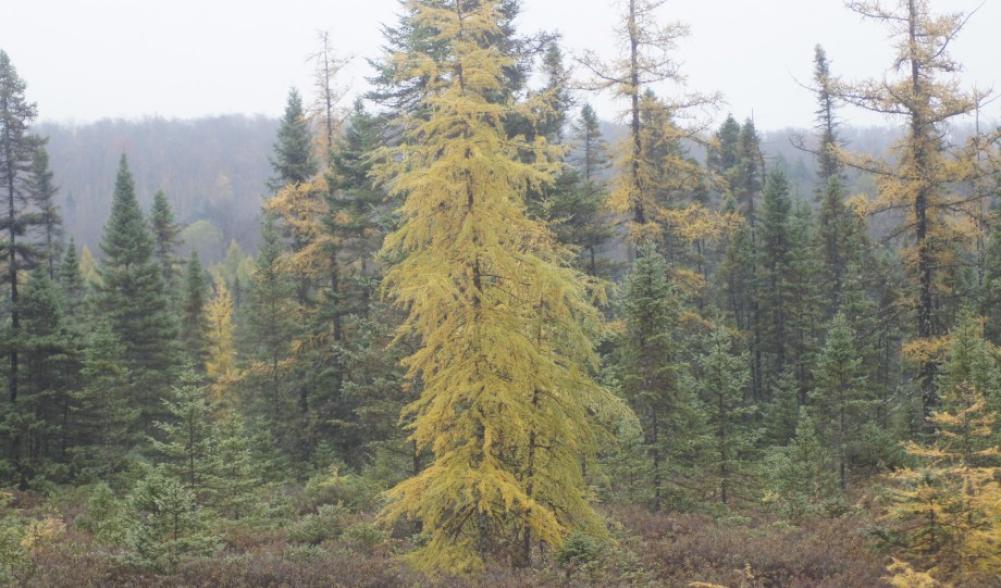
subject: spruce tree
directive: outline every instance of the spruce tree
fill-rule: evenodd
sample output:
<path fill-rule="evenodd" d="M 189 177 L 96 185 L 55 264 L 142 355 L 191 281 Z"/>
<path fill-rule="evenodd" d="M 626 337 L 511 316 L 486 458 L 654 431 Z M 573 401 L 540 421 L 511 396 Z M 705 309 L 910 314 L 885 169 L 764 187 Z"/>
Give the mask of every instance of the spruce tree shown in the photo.
<path fill-rule="evenodd" d="M 794 297 L 792 286 L 794 278 L 792 270 L 792 247 L 790 229 L 791 204 L 788 182 L 782 172 L 774 171 L 769 176 L 765 189 L 759 228 L 760 240 L 759 254 L 760 280 L 758 310 L 760 318 L 762 337 L 759 349 L 767 355 L 766 371 L 763 375 L 766 389 L 770 389 L 778 375 L 782 373 L 789 359 L 788 349 L 791 336 L 790 312 Z"/>
<path fill-rule="evenodd" d="M 761 148 L 760 139 L 753 121 L 749 119 L 741 126 L 736 149 L 737 159 L 733 173 L 733 195 L 751 227 L 756 227 L 758 216 L 756 208 L 761 197 L 761 193 L 766 181 L 765 172 L 764 158 Z"/>
<path fill-rule="evenodd" d="M 757 436 L 750 419 L 755 410 L 745 401 L 749 375 L 747 354 L 734 354 L 733 341 L 725 326 L 717 322 L 706 341 L 706 350 L 699 362 L 699 389 L 706 413 L 706 419 L 710 441 L 704 464 L 707 477 L 713 481 L 715 494 L 720 503 L 728 504 L 747 482 L 749 473 L 748 462 Z"/>
<path fill-rule="evenodd" d="M 984 264 L 985 268 L 981 295 L 980 310 L 985 319 L 985 335 L 994 344 L 1001 345 L 1001 222 L 995 221 L 990 236 Z"/>
<path fill-rule="evenodd" d="M 797 517 L 818 512 L 825 502 L 832 500 L 838 492 L 833 456 L 831 450 L 819 434 L 814 420 L 804 408 L 796 419 L 795 432 L 788 446 L 774 449 L 765 462 L 768 472 L 768 484 L 779 499 L 784 512 L 788 516 Z"/>
<path fill-rule="evenodd" d="M 293 87 L 289 92 L 285 109 L 274 145 L 274 153 L 270 161 L 274 174 L 268 184 L 269 188 L 275 191 L 287 185 L 306 182 L 316 174 L 317 169 L 312 150 L 312 139 L 301 96 Z"/>
<path fill-rule="evenodd" d="M 342 387 L 330 410 L 331 419 L 326 437 L 334 443 L 339 456 L 351 467 L 364 467 L 370 463 L 391 460 L 399 465 L 396 471 L 413 473 L 421 469 L 420 456 L 406 439 L 407 434 L 397 426 L 402 409 L 409 399 L 400 362 L 409 352 L 410 345 L 391 345 L 400 315 L 382 301 L 373 305 L 369 317 L 355 317 L 355 333 L 337 365 L 342 371 Z"/>
<path fill-rule="evenodd" d="M 37 222 L 41 229 L 43 234 L 42 254 L 46 263 L 50 280 L 55 280 L 56 270 L 61 254 L 62 218 L 55 200 L 57 189 L 54 183 L 54 175 L 49 167 L 49 156 L 43 145 L 39 145 L 32 159 L 30 182 L 28 190 L 30 201 L 36 210 Z"/>
<path fill-rule="evenodd" d="M 36 476 L 65 480 L 65 473 L 51 468 L 57 463 L 66 464 L 71 440 L 69 434 L 72 423 L 72 389 L 78 381 L 81 361 L 81 342 L 76 334 L 67 328 L 59 291 L 50 279 L 44 266 L 38 266 L 31 274 L 20 302 L 24 331 L 21 342 L 23 375 L 20 402 L 7 408 L 11 411 L 5 424 L 11 437 L 9 457 L 13 460 L 17 478 L 23 488 Z"/>
<path fill-rule="evenodd" d="M 820 277 L 823 289 L 830 293 L 830 302 L 827 306 L 826 313 L 830 318 L 838 312 L 842 301 L 848 263 L 861 262 L 864 254 L 865 239 L 864 228 L 854 212 L 845 203 L 843 181 L 838 177 L 833 177 L 823 186 L 815 240 L 823 270 Z"/>
<path fill-rule="evenodd" d="M 814 52 L 814 82 L 813 89 L 817 103 L 815 128 L 818 136 L 818 146 L 816 152 L 818 181 L 815 194 L 821 203 L 818 219 L 815 240 L 823 270 L 817 276 L 820 289 L 827 293 L 829 302 L 824 310 L 824 318 L 829 320 L 840 308 L 847 264 L 853 261 L 859 261 L 865 239 L 865 231 L 855 213 L 845 202 L 843 165 L 840 152 L 841 146 L 838 132 L 836 88 L 839 82 L 831 73 L 829 60 L 823 47 L 816 45 Z"/>
<path fill-rule="evenodd" d="M 859 293 L 853 297 L 863 302 L 860 306 L 868 317 L 861 328 L 856 327 L 856 332 L 872 342 L 873 361 L 867 362 L 872 370 L 869 375 L 870 384 L 874 387 L 878 400 L 875 416 L 877 424 L 889 430 L 891 422 L 900 405 L 915 405 L 909 400 L 900 398 L 900 385 L 904 369 L 902 348 L 910 326 L 905 321 L 881 320 L 880 317 L 893 316 L 906 302 L 906 278 L 903 265 L 893 252 L 885 249 L 872 253 L 871 271 L 863 272 L 861 266 L 850 266 L 848 284 L 859 284 L 848 289 Z M 867 283 L 874 286 L 870 294 L 863 286 Z M 849 312 L 848 317 L 861 314 Z M 863 297 L 862 292 L 867 292 L 869 297 Z"/>
<path fill-rule="evenodd" d="M 544 77 L 545 82 L 541 92 L 545 107 L 536 124 L 537 132 L 554 144 L 562 144 L 574 99 L 570 92 L 571 75 L 564 62 L 564 54 L 557 39 L 551 39 L 545 46 L 542 57 L 541 72 Z"/>
<path fill-rule="evenodd" d="M 335 321 L 341 335 L 339 344 L 321 349 L 314 361 L 322 366 L 323 380 L 316 383 L 328 393 L 315 399 L 321 403 L 318 435 L 332 443 L 341 458 L 352 466 L 361 466 L 373 458 L 382 459 L 392 451 L 405 451 L 400 434 L 389 415 L 400 411 L 403 397 L 394 386 L 401 383 L 401 372 L 395 365 L 404 354 L 402 346 L 389 350 L 384 349 L 401 316 L 381 301 L 376 294 L 383 264 L 377 256 L 387 230 L 395 224 L 385 191 L 372 177 L 373 155 L 382 145 L 389 131 L 383 119 L 367 111 L 359 101 L 348 118 L 343 136 L 337 144 L 328 174 L 330 211 L 323 226 L 329 246 L 328 257 L 337 256 L 338 284 L 332 284 L 315 319 L 323 329 Z"/>
<path fill-rule="evenodd" d="M 756 291 L 756 283 L 757 277 L 754 272 L 757 261 L 754 254 L 752 229 L 748 223 L 742 223 L 730 238 L 718 268 L 715 278 L 719 295 L 717 305 L 729 313 L 738 329 L 747 332 L 751 331 L 755 323 L 756 302 L 753 297 Z"/>
<path fill-rule="evenodd" d="M 139 408 L 134 398 L 125 359 L 125 348 L 114 335 L 112 328 L 106 317 L 88 318 L 81 372 L 81 386 L 74 390 L 72 443 L 70 450 L 74 467 L 82 478 L 104 479 L 125 469 L 130 460 L 130 453 L 140 440 L 135 430 L 135 424 L 139 418 Z"/>
<path fill-rule="evenodd" d="M 610 277 L 609 261 L 600 257 L 602 247 L 613 236 L 612 222 L 606 206 L 607 192 L 603 175 L 609 164 L 609 157 L 596 112 L 590 105 L 586 104 L 581 108 L 579 117 L 572 127 L 575 155 L 571 155 L 570 162 L 577 174 L 573 199 L 566 214 L 567 221 L 562 223 L 568 235 L 560 239 L 579 248 L 579 266 L 593 277 Z"/>
<path fill-rule="evenodd" d="M 998 349 L 986 337 L 986 325 L 984 320 L 968 311 L 964 313 L 959 322 L 950 334 L 943 364 L 937 380 L 937 386 L 944 395 L 943 400 L 945 409 L 955 408 L 949 405 L 953 400 L 950 395 L 964 385 L 973 386 L 983 397 L 989 410 L 1001 410 L 1001 363 L 998 358 Z"/>
<path fill-rule="evenodd" d="M 690 476 L 691 461 L 700 431 L 700 414 L 694 402 L 688 377 L 681 320 L 682 308 L 678 291 L 667 281 L 668 268 L 664 258 L 649 246 L 641 250 L 626 286 L 625 312 L 626 330 L 622 346 L 621 380 L 623 393 L 643 425 L 645 450 L 650 460 L 649 479 L 652 509 L 661 510 L 671 490 L 668 486 L 673 481 Z"/>
<path fill-rule="evenodd" d="M 853 449 L 859 443 L 858 434 L 870 414 L 871 403 L 866 384 L 864 369 L 858 353 L 855 336 L 843 314 L 837 314 L 827 328 L 827 341 L 818 359 L 815 376 L 816 386 L 811 396 L 811 403 L 818 420 L 826 425 L 822 429 L 836 456 L 836 468 L 841 489 L 847 488 L 850 465 Z"/>
<path fill-rule="evenodd" d="M 207 338 L 208 326 L 206 312 L 208 289 L 206 282 L 206 275 L 196 251 L 193 251 L 187 264 L 182 311 L 180 338 L 183 347 L 194 369 L 199 372 L 204 371 L 207 358 L 207 351 L 208 345 Z"/>
<path fill-rule="evenodd" d="M 179 229 L 168 201 L 162 189 L 155 194 L 150 217 L 150 222 L 155 245 L 154 250 L 155 257 L 162 269 L 162 278 L 167 292 L 173 295 L 176 278 L 178 271 L 177 265 L 176 250 L 179 240 Z"/>
<path fill-rule="evenodd" d="M 169 475 L 178 480 L 191 492 L 202 505 L 208 502 L 215 493 L 216 470 L 214 428 L 214 422 L 207 388 L 200 381 L 196 374 L 190 372 L 180 375 L 179 383 L 173 390 L 170 399 L 164 399 L 165 419 L 157 421 L 156 426 L 159 431 L 158 439 L 151 439 L 153 449 Z"/>
<path fill-rule="evenodd" d="M 802 400 L 799 383 L 795 371 L 791 366 L 787 366 L 777 379 L 773 388 L 771 398 L 765 408 L 765 427 L 766 439 L 771 445 L 784 446 L 795 437 L 800 415 Z"/>
<path fill-rule="evenodd" d="M 334 152 L 330 171 L 328 204 L 330 212 L 327 216 L 325 229 L 338 245 L 335 252 L 343 259 L 341 266 L 354 269 L 345 278 L 349 283 L 341 285 L 332 304 L 339 307 L 333 310 L 340 315 L 352 313 L 364 316 L 368 314 L 376 279 L 376 254 L 381 245 L 385 225 L 389 222 L 388 214 L 383 207 L 386 195 L 371 179 L 372 153 L 382 144 L 383 124 L 376 116 L 366 111 L 359 100 L 348 118 L 344 135 Z"/>
<path fill-rule="evenodd" d="M 741 126 L 732 115 L 728 114 L 727 118 L 716 131 L 707 151 L 706 165 L 708 169 L 715 177 L 721 192 L 721 201 L 723 195 L 736 193 L 737 168 L 740 156 L 739 149 Z"/>
<path fill-rule="evenodd" d="M 297 421 L 294 417 L 293 405 L 289 398 L 292 348 L 293 341 L 299 331 L 295 320 L 299 314 L 295 297 L 295 285 L 281 266 L 282 246 L 281 239 L 272 216 L 265 213 L 262 223 L 262 243 L 258 251 L 245 310 L 246 320 L 246 334 L 242 338 L 242 348 L 249 362 L 245 380 L 253 392 L 247 411 L 254 417 L 254 424 L 267 431 L 272 443 L 287 454 L 292 451 L 292 439 Z"/>
<path fill-rule="evenodd" d="M 234 410 L 227 410 L 214 423 L 214 434 L 215 440 L 213 450 L 215 480 L 213 482 L 215 494 L 209 505 L 228 519 L 236 520 L 252 514 L 255 509 L 255 492 L 260 484 L 259 465 L 255 460 L 251 450 L 247 431 L 241 414 Z"/>
<path fill-rule="evenodd" d="M 817 151 L 817 159 L 819 184 L 822 189 L 829 184 L 831 180 L 840 177 L 843 166 L 837 152 L 840 147 L 837 131 L 838 125 L 836 114 L 837 105 L 835 95 L 838 80 L 831 75 L 830 62 L 823 47 L 818 44 L 814 50 L 814 85 L 813 90 L 816 97 L 818 109 L 816 113 L 817 122 L 816 126 L 819 136 L 819 145 Z"/>
<path fill-rule="evenodd" d="M 737 159 L 732 175 L 733 199 L 739 212 L 744 216 L 745 226 L 740 234 L 730 243 L 735 255 L 727 257 L 745 265 L 736 268 L 739 275 L 739 286 L 742 290 L 744 322 L 743 329 L 749 332 L 752 398 L 759 401 L 764 399 L 766 391 L 765 340 L 765 323 L 760 306 L 762 281 L 760 266 L 758 223 L 759 211 L 757 210 L 765 180 L 764 158 L 761 150 L 760 139 L 752 120 L 747 120 L 741 127 L 738 137 L 736 153 Z"/>
<path fill-rule="evenodd" d="M 325 169 L 320 173 L 310 164 L 311 175 L 287 184 L 267 203 L 266 210 L 279 223 L 289 243 L 277 260 L 280 268 L 296 285 L 295 304 L 285 308 L 296 313 L 291 319 L 296 327 L 288 344 L 288 362 L 284 365 L 286 385 L 294 393 L 279 400 L 293 411 L 281 426 L 282 445 L 291 445 L 290 456 L 300 475 L 305 477 L 321 446 L 321 439 L 337 436 L 331 425 L 340 419 L 335 413 L 343 407 L 344 359 L 352 334 L 347 331 L 353 314 L 364 315 L 370 302 L 373 255 L 381 237 L 378 225 L 382 196 L 369 177 L 369 151 L 381 141 L 380 122 L 358 109 L 351 117 L 347 136 L 326 146 Z M 325 72 L 322 85 L 326 87 L 329 82 Z"/>
<path fill-rule="evenodd" d="M 80 309 L 87 292 L 87 285 L 84 280 L 81 270 L 75 240 L 71 237 L 64 256 L 59 267 L 58 280 L 63 292 L 68 315 L 76 315 Z"/>
<path fill-rule="evenodd" d="M 162 278 L 162 268 L 154 256 L 154 242 L 137 200 L 133 180 L 124 154 L 119 165 L 111 211 L 101 243 L 104 258 L 100 268 L 100 304 L 109 321 L 113 333 L 123 347 L 122 360 L 127 371 L 129 396 L 139 411 L 139 427 L 148 434 L 153 433 L 153 423 L 162 413 L 162 399 L 168 395 L 174 376 L 177 360 L 176 338 L 177 330 L 169 305 Z"/>
<path fill-rule="evenodd" d="M 573 102 L 569 89 L 570 74 L 563 63 L 563 52 L 553 40 L 546 46 L 542 67 L 545 83 L 540 93 L 539 122 L 535 131 L 552 144 L 566 145 L 568 155 L 560 159 L 563 166 L 552 185 L 540 190 L 530 192 L 528 200 L 530 214 L 548 222 L 559 242 L 569 246 L 578 253 L 577 266 L 596 277 L 600 266 L 605 266 L 598 257 L 598 249 L 611 235 L 611 223 L 605 206 L 607 197 L 600 174 L 609 164 L 596 113 L 588 105 L 581 111 L 584 119 L 573 126 L 573 135 L 567 140 L 565 136 Z"/>
<path fill-rule="evenodd" d="M 343 259 L 341 255 L 342 235 L 331 229 L 335 221 L 329 207 L 331 203 L 328 177 L 318 176 L 307 182 L 286 186 L 267 202 L 266 212 L 279 219 L 291 245 L 279 255 L 278 266 L 295 284 L 295 305 L 287 308 L 296 313 L 292 318 L 296 327 L 290 347 L 292 355 L 287 376 L 289 385 L 294 388 L 296 410 L 293 423 L 287 423 L 294 447 L 292 455 L 300 476 L 307 476 L 306 469 L 314 457 L 322 431 L 317 428 L 330 420 L 329 409 L 337 403 L 343 383 L 341 359 L 347 339 L 345 328 L 346 313 L 342 303 L 346 283 Z"/>
<path fill-rule="evenodd" d="M 162 468 L 147 468 L 144 477 L 135 484 L 127 498 L 126 562 L 136 567 L 162 573 L 172 573 L 185 556 L 209 556 L 220 547 L 218 539 L 210 533 L 208 513 L 200 507 L 193 492 L 178 480 L 165 473 Z"/>
<path fill-rule="evenodd" d="M 30 126 L 37 114 L 35 104 L 27 101 L 25 94 L 26 84 L 19 76 L 6 52 L 0 50 L 0 189 L 3 195 L 2 215 L 0 219 L 0 231 L 4 232 L 0 247 L 6 266 L 4 281 L 9 286 L 9 300 L 8 309 L 10 320 L 7 346 L 9 359 L 8 380 L 8 393 L 11 404 L 17 400 L 19 380 L 19 342 L 21 338 L 19 291 L 21 270 L 30 270 L 34 263 L 36 248 L 25 238 L 29 228 L 37 224 L 37 218 L 26 211 L 29 194 L 27 187 L 33 159 L 37 152 L 38 141 L 30 133 Z"/>
<path fill-rule="evenodd" d="M 525 137 L 530 140 L 537 136 L 543 137 L 550 144 L 563 146 L 566 126 L 572 101 L 567 86 L 569 75 L 563 64 L 563 53 L 554 39 L 544 48 L 540 75 L 544 78 L 542 88 L 530 95 L 534 109 L 535 121 L 521 121 L 529 130 Z M 565 153 L 557 157 L 561 167 L 552 185 L 530 190 L 526 196 L 529 214 L 550 223 L 555 229 L 566 220 L 561 215 L 566 214 L 575 193 L 574 187 L 579 178 L 575 172 L 565 165 Z M 536 154 L 527 154 L 523 157 L 530 162 Z M 565 237 L 557 231 L 557 238 Z"/>
<path fill-rule="evenodd" d="M 601 182 L 601 175 L 610 164 L 607 144 L 603 136 L 597 113 L 590 104 L 584 104 L 580 110 L 579 118 L 572 124 L 573 136 L 576 142 L 575 147 L 577 154 L 574 160 L 585 181 L 597 185 Z"/>
<path fill-rule="evenodd" d="M 800 200 L 794 205 L 789 225 L 789 272 L 786 282 L 789 294 L 788 324 L 785 330 L 788 334 L 786 367 L 790 367 L 796 377 L 801 403 L 805 403 L 807 394 L 812 384 L 813 365 L 821 337 L 821 329 L 825 318 L 824 311 L 829 292 L 821 287 L 821 278 L 823 271 L 814 246 L 816 229 L 811 208 L 807 202 Z"/>

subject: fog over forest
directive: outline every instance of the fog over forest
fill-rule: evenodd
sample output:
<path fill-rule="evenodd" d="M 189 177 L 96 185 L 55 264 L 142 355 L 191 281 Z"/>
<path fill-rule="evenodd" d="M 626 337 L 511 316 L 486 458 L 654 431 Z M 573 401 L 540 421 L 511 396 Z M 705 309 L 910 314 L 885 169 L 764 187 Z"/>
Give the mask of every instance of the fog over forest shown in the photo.
<path fill-rule="evenodd" d="M 267 179 L 273 174 L 269 161 L 279 121 L 261 116 L 231 115 L 187 120 L 152 118 L 140 120 L 109 120 L 80 124 L 43 123 L 37 131 L 47 138 L 67 230 L 96 253 L 102 229 L 110 208 L 118 158 L 126 152 L 133 164 L 139 200 L 147 208 L 158 190 L 164 191 L 180 223 L 186 229 L 181 247 L 184 256 L 194 247 L 207 262 L 219 262 L 234 239 L 245 252 L 255 252 L 259 239 L 259 214 L 262 201 L 268 196 Z M 790 129 L 761 133 L 764 155 L 788 173 L 795 195 L 812 201 L 816 175 L 813 164 L 813 155 L 795 147 L 791 139 L 810 136 L 810 129 Z M 842 135 L 846 143 L 861 152 L 882 155 L 899 133 L 889 127 L 843 128 Z M 603 135 L 613 144 L 626 130 L 619 123 L 602 123 Z M 690 143 L 688 147 L 696 158 L 704 158 L 704 148 Z M 871 191 L 871 186 L 859 185 L 858 189 Z"/>
<path fill-rule="evenodd" d="M 160 2 L 39 0 L 0 7 L 0 587 L 499 588 L 1001 588 L 1001 101 L 988 85 L 1001 79 L 994 49 L 999 0 L 772 0 L 761 2 L 678 0 L 373 0 L 366 2 L 229 0 Z"/>

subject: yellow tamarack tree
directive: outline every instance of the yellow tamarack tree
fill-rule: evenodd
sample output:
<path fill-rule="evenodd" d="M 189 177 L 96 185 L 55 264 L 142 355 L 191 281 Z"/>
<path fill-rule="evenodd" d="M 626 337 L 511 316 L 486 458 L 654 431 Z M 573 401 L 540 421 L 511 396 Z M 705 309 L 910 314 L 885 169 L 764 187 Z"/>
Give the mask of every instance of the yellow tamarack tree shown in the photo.
<path fill-rule="evenodd" d="M 319 311 L 319 304 L 332 303 L 336 306 L 330 314 L 330 328 L 328 333 L 314 333 L 299 343 L 305 348 L 321 347 L 329 344 L 329 339 L 340 342 L 348 338 L 342 318 L 344 311 L 338 306 L 343 296 L 344 281 L 365 274 L 364 260 L 357 260 L 353 267 L 346 265 L 342 255 L 349 231 L 340 229 L 351 222 L 344 211 L 335 209 L 332 205 L 335 201 L 330 186 L 331 175 L 322 174 L 303 182 L 284 186 L 265 205 L 266 210 L 275 215 L 292 242 L 290 249 L 281 256 L 280 269 L 300 283 L 299 299 L 304 305 L 302 311 L 306 313 Z"/>
<path fill-rule="evenodd" d="M 330 212 L 324 196 L 328 190 L 326 180 L 321 174 L 306 181 L 284 186 L 271 198 L 265 203 L 265 210 L 281 221 L 282 228 L 289 238 L 291 251 L 283 258 L 283 267 L 289 274 L 311 280 L 320 280 L 327 273 L 329 260 L 325 248 L 326 244 L 322 218 Z"/>
<path fill-rule="evenodd" d="M 623 12 L 615 34 L 625 52 L 611 60 L 604 60 L 588 51 L 580 62 L 592 74 L 591 89 L 610 90 L 629 103 L 628 117 L 629 133 L 620 146 L 617 159 L 618 174 L 613 183 L 609 204 L 614 211 L 630 215 L 630 238 L 635 242 L 659 238 L 663 228 L 687 217 L 709 217 L 703 212 L 688 211 L 677 217 L 672 209 L 684 207 L 657 196 L 677 191 L 693 191 L 700 180 L 700 170 L 677 150 L 661 151 L 655 148 L 653 134 L 670 143 L 693 137 L 698 131 L 681 128 L 677 121 L 695 108 L 713 106 L 720 97 L 688 94 L 669 101 L 658 100 L 648 93 L 652 85 L 664 82 L 684 83 L 678 61 L 671 56 L 679 40 L 688 35 L 688 27 L 681 23 L 660 24 L 656 13 L 667 0 L 622 0 Z M 714 220 L 686 226 L 691 241 L 718 233 L 721 222 Z M 696 228 L 703 228 L 707 233 L 691 237 Z M 703 209 L 698 203 L 689 203 L 688 208 Z"/>
<path fill-rule="evenodd" d="M 894 588 L 943 588 L 944 585 L 933 578 L 929 573 L 915 571 L 909 563 L 894 558 L 891 564 L 886 568 L 889 575 L 883 578 L 888 584 Z"/>
<path fill-rule="evenodd" d="M 896 500 L 888 515 L 899 520 L 909 556 L 932 565 L 931 574 L 937 578 L 959 581 L 964 585 L 986 585 L 979 582 L 1001 575 L 1001 485 L 997 480 L 1001 451 L 992 441 L 993 429 L 997 416 L 988 409 L 983 391 L 967 380 L 956 384 L 947 398 L 952 409 L 933 413 L 930 418 L 937 431 L 936 442 L 930 445 L 908 444 L 907 452 L 925 463 L 922 468 L 901 470 L 893 475 L 902 485 L 894 491 Z"/>
<path fill-rule="evenodd" d="M 415 444 L 434 453 L 429 467 L 392 489 L 383 516 L 388 522 L 402 517 L 419 521 L 430 539 L 410 556 L 417 567 L 435 572 L 469 572 L 482 568 L 485 554 L 504 550 L 516 562 L 536 545 L 560 546 L 571 529 L 602 534 L 603 525 L 590 505 L 582 469 L 593 454 L 601 431 L 594 415 L 615 404 L 614 397 L 596 385 L 588 375 L 597 361 L 590 338 L 601 319 L 591 302 L 594 292 L 583 276 L 571 268 L 571 254 L 559 246 L 545 225 L 525 214 L 524 194 L 549 182 L 556 168 L 552 148 L 541 138 L 508 137 L 502 122 L 509 115 L 531 116 L 531 109 L 503 97 L 503 69 L 514 65 L 491 41 L 499 36 L 500 16 L 495 1 L 409 2 L 420 25 L 435 33 L 431 43 L 444 49 L 434 57 L 422 53 L 396 55 L 402 77 L 427 79 L 427 90 L 416 113 L 398 121 L 405 131 L 401 146 L 383 150 L 376 174 L 402 202 L 402 226 L 385 240 L 383 255 L 400 260 L 385 273 L 384 288 L 409 313 L 397 336 L 420 339 L 419 349 L 404 361 L 412 379 L 421 381 L 420 394 L 403 412 Z"/>
<path fill-rule="evenodd" d="M 208 356 L 206 360 L 206 374 L 210 378 L 213 401 L 218 406 L 226 402 L 226 392 L 237 376 L 233 320 L 233 300 L 223 279 L 216 277 L 215 295 L 206 309 L 208 325 Z"/>
<path fill-rule="evenodd" d="M 329 228 L 328 222 L 334 214 L 330 207 L 329 188 L 326 175 L 319 175 L 306 181 L 284 186 L 265 204 L 265 210 L 275 216 L 292 245 L 279 256 L 277 270 L 293 279 L 296 285 L 296 319 L 303 325 L 322 325 L 326 322 L 316 320 L 316 315 L 324 310 L 322 304 L 326 302 L 337 301 L 340 293 L 341 269 L 338 257 L 340 241 Z M 328 348 L 332 342 L 340 343 L 345 337 L 340 310 L 335 308 L 330 317 L 329 328 L 301 330 L 291 343 L 291 354 L 294 361 L 313 351 Z"/>
<path fill-rule="evenodd" d="M 908 239 L 905 255 L 915 287 L 911 297 L 916 320 L 915 331 L 919 342 L 931 346 L 950 326 L 948 298 L 953 295 L 955 276 L 963 264 L 956 251 L 971 245 L 978 222 L 968 222 L 978 216 L 983 193 L 968 194 L 957 188 L 990 173 L 975 155 L 991 143 L 975 137 L 965 149 L 951 148 L 947 139 L 949 123 L 962 116 L 977 112 L 988 96 L 984 93 L 960 91 L 956 75 L 962 68 L 948 52 L 969 18 L 963 13 L 934 14 L 928 0 L 850 0 L 848 7 L 863 17 L 881 23 L 889 30 L 895 49 L 890 76 L 854 83 L 836 83 L 832 89 L 840 99 L 869 111 L 900 118 L 908 130 L 886 159 L 853 155 L 839 149 L 835 151 L 844 163 L 875 175 L 879 196 L 868 208 L 870 214 L 895 211 L 902 220 L 893 235 Z M 938 404 L 934 383 L 936 366 L 928 353 L 919 358 L 922 402 L 926 422 Z"/>

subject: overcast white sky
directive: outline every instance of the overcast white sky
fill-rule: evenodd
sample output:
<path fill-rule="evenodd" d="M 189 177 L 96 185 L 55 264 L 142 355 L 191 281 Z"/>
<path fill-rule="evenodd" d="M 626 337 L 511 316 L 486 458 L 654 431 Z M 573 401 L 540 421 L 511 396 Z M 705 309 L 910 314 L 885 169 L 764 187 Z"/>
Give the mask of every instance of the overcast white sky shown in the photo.
<path fill-rule="evenodd" d="M 379 23 L 394 22 L 398 0 L 1 0 L 0 5 L 0 49 L 6 50 L 28 85 L 30 97 L 38 103 L 42 120 L 85 122 L 106 117 L 192 117 L 223 113 L 280 114 L 288 87 L 294 84 L 309 93 L 309 67 L 305 57 L 317 49 L 316 30 L 330 30 L 338 53 L 356 56 L 340 81 L 354 93 L 363 91 L 368 68 L 363 58 L 377 55 L 381 41 Z M 813 46 L 820 41 L 827 49 L 836 71 L 854 77 L 881 75 L 890 59 L 884 31 L 874 24 L 863 22 L 843 7 L 842 0 L 669 0 L 662 9 L 663 19 L 687 22 L 693 32 L 677 52 L 693 90 L 723 92 L 728 104 L 723 108 L 742 118 L 752 114 L 763 129 L 810 125 L 813 106 L 810 97 L 794 80 L 809 81 Z M 590 48 L 607 55 L 615 51 L 610 29 L 618 13 L 616 0 L 523 0 L 522 31 L 559 30 L 569 52 Z M 964 83 L 1001 89 L 1001 44 L 996 27 L 1001 21 L 1001 0 L 987 0 L 953 48 L 953 55 L 965 64 Z M 983 0 L 931 0 L 939 11 L 969 10 Z M 603 117 L 614 118 L 621 106 L 599 96 L 593 99 Z M 858 124 L 879 124 L 882 119 L 845 112 L 845 117 Z M 1001 114 L 1000 99 L 990 114 Z"/>

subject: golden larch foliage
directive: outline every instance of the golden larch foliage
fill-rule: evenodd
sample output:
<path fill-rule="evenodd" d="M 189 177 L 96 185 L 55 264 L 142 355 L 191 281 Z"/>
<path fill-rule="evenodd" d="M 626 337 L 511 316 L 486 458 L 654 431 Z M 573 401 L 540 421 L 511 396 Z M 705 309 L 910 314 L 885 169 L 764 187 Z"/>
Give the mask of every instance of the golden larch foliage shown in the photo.
<path fill-rule="evenodd" d="M 215 295 L 206 308 L 208 350 L 206 362 L 206 372 L 211 381 L 211 389 L 213 401 L 217 406 L 226 402 L 227 391 L 238 376 L 236 364 L 236 352 L 233 327 L 233 300 L 223 279 L 216 277 Z"/>
<path fill-rule="evenodd" d="M 696 203 L 671 202 L 673 193 L 691 193 L 697 184 L 703 181 L 703 173 L 698 164 L 686 157 L 683 149 L 669 147 L 679 146 L 682 139 L 692 138 L 696 132 L 678 125 L 678 120 L 702 108 L 713 107 L 721 98 L 690 93 L 670 101 L 661 100 L 648 91 L 654 85 L 667 81 L 681 85 L 684 81 L 678 62 L 672 55 L 679 41 L 688 35 L 688 26 L 678 22 L 659 23 L 657 13 L 666 0 L 630 0 L 624 2 L 619 24 L 615 31 L 616 40 L 627 50 L 609 62 L 588 51 L 580 61 L 592 76 L 590 88 L 596 90 L 611 90 L 618 97 L 629 102 L 628 118 L 629 132 L 619 145 L 616 159 L 617 175 L 613 182 L 609 203 L 611 210 L 629 216 L 629 238 L 635 243 L 660 239 L 675 226 L 683 231 L 682 237 L 691 242 L 709 237 L 719 222 L 699 223 L 676 222 L 687 217 L 705 217 L 715 214 Z"/>
<path fill-rule="evenodd" d="M 925 465 L 917 469 L 905 469 L 892 474 L 899 485 L 893 492 L 895 502 L 889 512 L 889 518 L 899 521 L 899 529 L 905 538 L 907 555 L 933 565 L 942 577 L 964 582 L 974 582 L 1001 574 L 1001 484 L 997 483 L 998 463 L 1001 452 L 992 440 L 996 415 L 989 411 L 983 393 L 964 381 L 949 393 L 954 410 L 933 413 L 931 420 L 938 434 L 933 444 L 923 445 L 912 442 L 907 445 L 907 452 Z"/>
<path fill-rule="evenodd" d="M 895 588 L 948 588 L 949 585 L 940 583 L 932 577 L 930 573 L 915 571 L 909 563 L 894 558 L 892 563 L 887 568 L 889 575 L 882 578 Z"/>
<path fill-rule="evenodd" d="M 597 365 L 590 335 L 600 322 L 587 281 L 570 266 L 570 253 L 559 246 L 545 225 L 525 214 L 525 192 L 550 182 L 558 167 L 551 147 L 541 138 L 508 137 L 502 122 L 513 113 L 532 115 L 523 105 L 502 100 L 502 69 L 513 65 L 490 40 L 499 37 L 498 4 L 487 0 L 472 7 L 463 2 L 410 2 L 422 27 L 436 32 L 433 41 L 444 47 L 441 58 L 419 53 L 396 56 L 404 76 L 427 79 L 427 90 L 418 113 L 402 116 L 403 145 L 382 150 L 377 175 L 395 196 L 402 197 L 402 226 L 385 240 L 384 255 L 401 260 L 387 271 L 383 287 L 408 314 L 397 336 L 419 338 L 421 347 L 404 361 L 411 379 L 421 381 L 419 397 L 406 407 L 404 416 L 416 446 L 433 451 L 434 459 L 426 469 L 392 489 L 382 518 L 389 521 L 404 517 L 420 521 L 430 539 L 409 557 L 419 568 L 436 572 L 467 572 L 482 568 L 484 555 L 505 546 L 545 544 L 557 548 L 572 528 L 603 534 L 601 521 L 590 505 L 581 467 L 594 454 L 600 430 L 591 415 L 607 411 L 613 397 L 594 383 L 588 373 Z"/>

